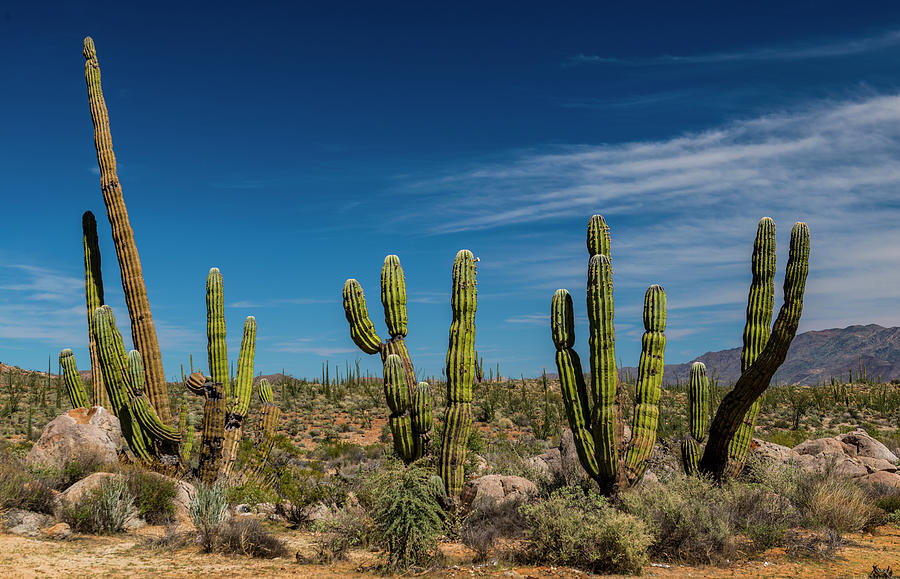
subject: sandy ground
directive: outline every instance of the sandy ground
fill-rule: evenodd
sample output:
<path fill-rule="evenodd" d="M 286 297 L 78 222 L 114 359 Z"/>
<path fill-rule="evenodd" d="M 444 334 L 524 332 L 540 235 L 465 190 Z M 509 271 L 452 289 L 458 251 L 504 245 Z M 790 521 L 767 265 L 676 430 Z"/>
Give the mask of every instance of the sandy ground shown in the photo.
<path fill-rule="evenodd" d="M 0 571 L 3 579 L 39 577 L 144 577 L 165 578 L 198 577 L 299 577 L 334 578 L 375 576 L 379 554 L 361 550 L 353 552 L 348 560 L 328 565 L 298 564 L 296 557 L 267 560 L 252 559 L 245 557 L 202 554 L 197 548 L 185 548 L 173 551 L 151 549 L 146 546 L 148 538 L 163 534 L 160 527 L 148 527 L 136 533 L 112 537 L 78 536 L 64 542 L 0 534 Z M 886 526 L 871 534 L 847 535 L 852 545 L 841 550 L 837 559 L 830 561 L 789 561 L 780 550 L 772 550 L 761 559 L 725 567 L 667 566 L 659 562 L 645 569 L 645 576 L 670 578 L 679 577 L 839 578 L 866 577 L 874 564 L 884 567 L 890 565 L 900 572 L 900 529 Z M 440 547 L 445 556 L 445 565 L 439 569 L 407 575 L 423 577 L 504 577 L 521 578 L 588 577 L 592 575 L 568 568 L 518 566 L 492 562 L 478 565 L 472 564 L 472 552 L 458 544 L 445 544 Z M 289 551 L 308 557 L 313 553 L 312 533 L 291 532 L 279 534 L 288 542 Z"/>

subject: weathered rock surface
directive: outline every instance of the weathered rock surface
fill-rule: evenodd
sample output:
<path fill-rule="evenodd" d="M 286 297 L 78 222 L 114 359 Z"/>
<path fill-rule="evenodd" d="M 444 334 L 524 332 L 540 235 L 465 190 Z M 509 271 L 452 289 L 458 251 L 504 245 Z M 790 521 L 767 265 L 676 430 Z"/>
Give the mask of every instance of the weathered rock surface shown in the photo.
<path fill-rule="evenodd" d="M 501 475 L 487 475 L 467 482 L 462 491 L 460 497 L 461 503 L 466 509 L 483 501 L 500 504 L 510 501 L 526 500 L 537 494 L 538 490 L 534 483 L 522 477 Z"/>
<path fill-rule="evenodd" d="M 53 523 L 54 519 L 50 516 L 45 514 L 14 508 L 4 512 L 3 519 L 7 531 L 14 534 L 34 537 L 40 535 L 40 529 Z"/>
<path fill-rule="evenodd" d="M 897 466 L 898 458 L 884 445 L 870 436 L 861 428 L 852 432 L 832 437 L 809 440 L 799 444 L 792 449 L 756 439 L 752 441 L 751 450 L 756 456 L 782 463 L 793 465 L 803 470 L 821 474 L 827 472 L 873 484 L 877 483 L 900 487 L 900 473 Z"/>
<path fill-rule="evenodd" d="M 89 463 L 116 464 L 118 460 L 118 453 L 123 444 L 119 420 L 103 407 L 93 407 L 89 409 L 81 408 L 71 410 L 59 416 L 47 424 L 39 440 L 33 445 L 26 458 L 28 467 L 62 469 L 69 463 Z"/>
<path fill-rule="evenodd" d="M 71 527 L 67 523 L 61 522 L 43 530 L 44 536 L 49 539 L 54 540 L 64 540 L 70 538 L 73 533 Z"/>

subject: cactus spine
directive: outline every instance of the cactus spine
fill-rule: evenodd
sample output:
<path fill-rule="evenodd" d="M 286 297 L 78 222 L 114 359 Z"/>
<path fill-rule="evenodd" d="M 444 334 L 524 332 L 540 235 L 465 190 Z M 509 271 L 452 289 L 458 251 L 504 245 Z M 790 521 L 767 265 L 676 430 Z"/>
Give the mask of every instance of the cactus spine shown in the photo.
<path fill-rule="evenodd" d="M 106 406 L 106 400 L 104 384 L 98 358 L 96 341 L 91 330 L 94 311 L 104 303 L 104 297 L 101 268 L 101 255 L 99 249 L 96 221 L 92 212 L 88 211 L 83 214 L 82 222 L 83 230 L 83 244 L 85 268 L 85 291 L 87 311 L 90 359 L 91 363 L 92 398 L 95 406 Z"/>
<path fill-rule="evenodd" d="M 750 366 L 744 371 L 732 390 L 723 399 L 710 426 L 709 439 L 699 465 L 700 470 L 719 478 L 727 474 L 729 462 L 729 450 L 732 439 L 743 423 L 748 412 L 766 389 L 778 368 L 783 362 L 797 329 L 802 312 L 804 290 L 808 269 L 810 238 L 808 226 L 802 222 L 796 222 L 792 228 L 788 261 L 784 283 L 784 301 L 764 346 Z M 750 311 L 754 297 L 751 285 L 751 305 L 748 309 L 748 324 L 752 325 Z"/>
<path fill-rule="evenodd" d="M 452 322 L 450 326 L 446 368 L 447 386 L 447 408 L 445 414 L 444 434 L 439 472 L 449 496 L 458 496 L 463 486 L 466 445 L 473 417 L 471 407 L 473 382 L 475 371 L 474 341 L 475 337 L 475 314 L 477 306 L 476 275 L 475 258 L 470 250 L 460 250 L 454 260 L 451 291 Z"/>
<path fill-rule="evenodd" d="M 115 156 L 113 150 L 107 107 L 102 91 L 99 63 L 93 40 L 88 36 L 84 39 L 85 75 L 94 130 L 94 138 L 100 172 L 101 187 L 109 219 L 120 268 L 124 294 L 131 321 L 133 344 L 143 354 L 146 367 L 147 392 L 160 419 L 167 424 L 171 423 L 169 403 L 157 336 L 151 313 L 140 261 L 117 173 Z"/>
<path fill-rule="evenodd" d="M 660 391 L 664 361 L 666 313 L 666 299 L 663 287 L 652 285 L 645 294 L 643 317 L 645 330 L 638 373 L 638 385 L 631 439 L 621 459 L 624 424 L 621 409 L 621 394 L 615 358 L 614 312 L 609 228 L 602 216 L 594 215 L 588 222 L 587 247 L 590 257 L 588 268 L 587 301 L 590 332 L 590 362 L 591 372 L 590 395 L 584 380 L 580 359 L 574 349 L 574 316 L 571 295 L 564 289 L 556 290 L 551 303 L 551 334 L 557 351 L 556 360 L 564 403 L 580 460 L 587 473 L 608 493 L 636 484 L 643 476 L 655 442 L 658 424 Z"/>
<path fill-rule="evenodd" d="M 688 394 L 689 422 L 689 432 L 681 442 L 682 460 L 685 473 L 691 475 L 697 473 L 700 456 L 700 445 L 705 438 L 709 417 L 709 386 L 706 366 L 701 362 L 694 362 L 691 367 L 690 374 L 690 381 Z"/>
<path fill-rule="evenodd" d="M 63 374 L 70 402 L 73 408 L 88 408 L 90 407 L 80 374 L 78 372 L 75 359 L 71 349 L 63 349 L 59 355 L 59 363 L 63 370 Z"/>
<path fill-rule="evenodd" d="M 431 421 L 418 418 L 416 414 L 425 409 L 415 404 L 409 404 L 418 389 L 415 373 L 405 341 L 407 333 L 407 297 L 404 273 L 397 255 L 387 255 L 381 273 L 381 299 L 390 339 L 383 341 L 377 334 L 368 313 L 363 289 L 356 279 L 347 279 L 342 292 L 345 315 L 349 323 L 351 338 L 362 351 L 368 354 L 380 354 L 384 368 L 385 393 L 391 413 L 389 418 L 396 454 L 408 464 L 426 453 L 430 435 L 417 429 L 416 425 Z M 401 393 L 406 403 L 392 406 L 392 402 L 400 402 Z M 422 398 L 430 403 L 430 396 Z"/>

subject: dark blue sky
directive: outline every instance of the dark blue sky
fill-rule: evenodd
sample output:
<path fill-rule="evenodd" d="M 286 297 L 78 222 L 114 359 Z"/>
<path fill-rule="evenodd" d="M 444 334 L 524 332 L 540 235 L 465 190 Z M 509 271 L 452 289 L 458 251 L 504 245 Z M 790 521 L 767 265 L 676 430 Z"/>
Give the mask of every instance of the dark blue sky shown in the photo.
<path fill-rule="evenodd" d="M 360 359 L 375 373 L 379 364 L 353 347 L 340 304 L 340 289 L 347 276 L 361 279 L 379 330 L 378 275 L 384 254 L 398 253 L 406 271 L 410 300 L 410 349 L 422 373 L 440 373 L 448 337 L 450 264 L 458 248 L 470 248 L 480 257 L 477 346 L 505 374 L 535 374 L 554 365 L 547 318 L 552 290 L 568 286 L 576 300 L 580 349 L 586 351 L 584 229 L 589 215 L 602 212 L 612 227 L 619 357 L 628 365 L 638 361 L 642 291 L 653 282 L 667 287 L 670 309 L 668 361 L 682 362 L 706 351 L 739 346 L 752 240 L 759 217 L 770 214 L 778 224 L 782 272 L 790 225 L 805 219 L 813 232 L 813 256 L 803 331 L 861 323 L 900 324 L 896 301 L 900 272 L 897 152 L 900 147 L 900 8 L 891 3 L 592 3 L 574 4 L 474 3 L 462 5 L 298 3 L 292 7 L 208 3 L 49 3 L 0 7 L 0 46 L 5 56 L 0 153 L 3 231 L 0 237 L 0 361 L 39 368 L 62 347 L 73 347 L 82 367 L 87 366 L 79 216 L 89 208 L 99 219 L 108 302 L 126 319 L 97 173 L 83 73 L 82 37 L 96 39 L 119 169 L 170 377 L 189 353 L 205 361 L 204 280 L 209 267 L 218 265 L 225 275 L 227 319 L 235 357 L 242 318 L 253 313 L 259 321 L 257 369 L 315 376 L 322 362 Z"/>

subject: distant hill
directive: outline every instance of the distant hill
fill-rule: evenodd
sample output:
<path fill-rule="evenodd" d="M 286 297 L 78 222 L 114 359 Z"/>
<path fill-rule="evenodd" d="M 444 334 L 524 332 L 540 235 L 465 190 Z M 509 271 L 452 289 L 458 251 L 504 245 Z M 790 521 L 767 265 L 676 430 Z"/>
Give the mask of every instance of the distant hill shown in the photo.
<path fill-rule="evenodd" d="M 828 382 L 832 376 L 848 378 L 851 368 L 855 379 L 861 359 L 869 379 L 876 379 L 880 376 L 884 380 L 900 378 L 900 327 L 885 328 L 876 324 L 850 326 L 846 328 L 806 332 L 798 335 L 794 338 L 784 363 L 779 369 L 777 376 L 779 383 L 802 384 L 815 384 L 819 382 Z M 708 352 L 685 364 L 666 364 L 664 379 L 674 383 L 676 376 L 687 380 L 692 362 L 701 361 L 715 374 L 720 383 L 726 384 L 737 380 L 740 375 L 740 361 L 741 348 Z M 636 373 L 636 368 L 627 368 L 631 373 Z"/>

